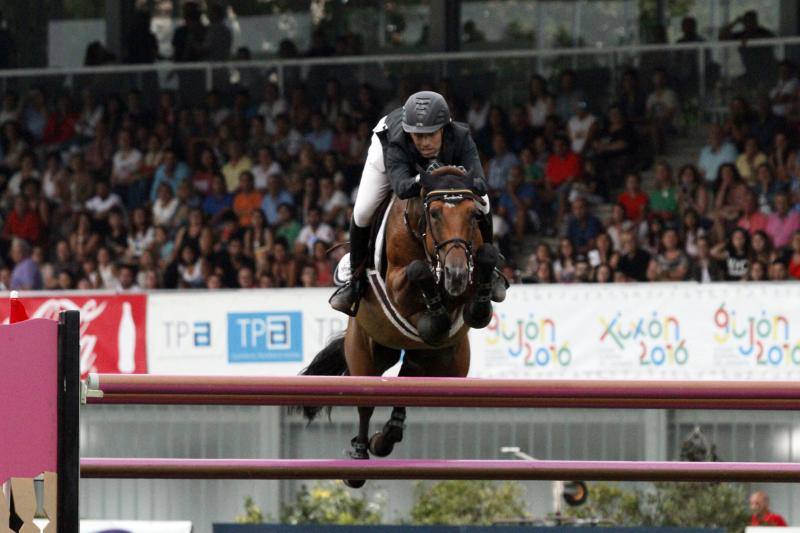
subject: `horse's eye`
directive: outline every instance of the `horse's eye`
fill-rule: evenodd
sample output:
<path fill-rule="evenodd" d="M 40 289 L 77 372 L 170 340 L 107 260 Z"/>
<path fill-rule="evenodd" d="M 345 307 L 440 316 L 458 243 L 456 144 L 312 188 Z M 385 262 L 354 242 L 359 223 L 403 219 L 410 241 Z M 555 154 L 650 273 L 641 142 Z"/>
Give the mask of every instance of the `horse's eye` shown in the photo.
<path fill-rule="evenodd" d="M 441 212 L 439 210 L 435 210 L 430 212 L 431 218 L 434 220 L 440 220 L 441 216 Z"/>

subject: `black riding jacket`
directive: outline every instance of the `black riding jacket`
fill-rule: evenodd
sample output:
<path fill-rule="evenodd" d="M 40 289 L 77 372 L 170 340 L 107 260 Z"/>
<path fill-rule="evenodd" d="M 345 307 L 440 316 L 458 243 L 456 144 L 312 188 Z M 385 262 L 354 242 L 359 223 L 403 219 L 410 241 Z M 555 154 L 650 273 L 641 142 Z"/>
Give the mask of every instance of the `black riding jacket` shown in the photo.
<path fill-rule="evenodd" d="M 387 115 L 383 130 L 376 132 L 382 144 L 385 166 L 393 190 L 400 199 L 410 198 L 419 194 L 420 186 L 416 179 L 418 174 L 425 171 L 430 162 L 419 153 L 410 136 L 402 129 L 403 108 L 398 108 Z M 436 160 L 443 165 L 463 166 L 473 177 L 476 190 L 485 191 L 484 173 L 477 149 L 466 124 L 454 122 L 444 126 L 442 146 Z"/>

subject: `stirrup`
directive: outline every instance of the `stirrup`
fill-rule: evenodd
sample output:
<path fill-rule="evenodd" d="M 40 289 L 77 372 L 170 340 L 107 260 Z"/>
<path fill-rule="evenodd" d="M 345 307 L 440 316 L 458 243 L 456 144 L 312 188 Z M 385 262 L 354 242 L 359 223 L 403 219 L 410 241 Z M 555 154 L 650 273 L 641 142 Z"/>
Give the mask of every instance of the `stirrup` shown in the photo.
<path fill-rule="evenodd" d="M 329 303 L 333 309 L 353 317 L 357 315 L 362 294 L 360 290 L 355 286 L 356 280 L 351 280 L 346 284 L 336 289 L 334 293 L 329 299 Z M 341 300 L 345 298 L 347 300 Z"/>

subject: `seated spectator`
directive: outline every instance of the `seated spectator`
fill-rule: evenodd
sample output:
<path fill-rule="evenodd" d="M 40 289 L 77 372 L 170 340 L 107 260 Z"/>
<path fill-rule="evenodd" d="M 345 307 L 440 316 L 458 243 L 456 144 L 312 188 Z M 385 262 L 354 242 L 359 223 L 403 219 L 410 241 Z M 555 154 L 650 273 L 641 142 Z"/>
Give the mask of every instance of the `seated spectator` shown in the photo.
<path fill-rule="evenodd" d="M 334 265 L 328 255 L 328 250 L 330 247 L 330 243 L 320 240 L 315 243 L 313 251 L 314 286 L 323 287 L 328 287 L 333 286 L 333 271 Z"/>
<path fill-rule="evenodd" d="M 115 286 L 112 288 L 117 292 L 137 292 L 141 290 L 141 288 L 136 281 L 136 266 L 125 263 L 120 265 L 119 264 L 117 277 Z"/>
<path fill-rule="evenodd" d="M 272 148 L 268 146 L 260 146 L 257 152 L 257 162 L 251 171 L 254 177 L 254 185 L 257 190 L 264 192 L 268 187 L 269 178 L 275 176 L 279 176 L 284 172 L 281 166 L 274 158 L 274 154 Z"/>
<path fill-rule="evenodd" d="M 187 164 L 178 160 L 177 155 L 173 149 L 168 149 L 164 151 L 163 162 L 156 170 L 150 193 L 150 201 L 155 201 L 157 197 L 159 187 L 162 183 L 169 186 L 173 195 L 174 195 L 177 189 L 178 185 L 189 178 L 190 170 Z"/>
<path fill-rule="evenodd" d="M 281 175 L 277 174 L 269 177 L 266 183 L 266 191 L 263 197 L 261 208 L 265 215 L 267 222 L 270 226 L 275 225 L 278 221 L 278 207 L 282 204 L 294 205 L 294 198 L 283 186 L 283 181 Z"/>
<path fill-rule="evenodd" d="M 210 194 L 212 181 L 214 176 L 219 173 L 218 165 L 213 150 L 206 146 L 201 149 L 200 154 L 190 179 L 193 189 L 198 193 L 204 197 Z"/>
<path fill-rule="evenodd" d="M 556 282 L 561 283 L 569 283 L 575 280 L 576 271 L 575 256 L 576 256 L 574 247 L 571 241 L 566 238 L 562 238 L 559 242 L 558 252 L 556 260 L 552 262 L 553 277 Z M 537 268 L 537 273 L 539 272 Z"/>
<path fill-rule="evenodd" d="M 112 161 L 111 184 L 115 192 L 124 199 L 128 207 L 139 205 L 143 199 L 139 190 L 145 183 L 138 181 L 142 163 L 142 153 L 132 145 L 132 134 L 126 130 L 119 132 L 118 141 L 118 150 L 114 153 Z"/>
<path fill-rule="evenodd" d="M 654 146 L 657 153 L 663 153 L 666 137 L 673 134 L 677 131 L 675 122 L 680 109 L 676 93 L 668 87 L 666 71 L 658 67 L 654 72 L 652 81 L 654 88 L 646 100 L 646 107 L 647 117 L 651 125 Z"/>
<path fill-rule="evenodd" d="M 287 243 L 280 238 L 274 243 L 273 260 L 271 271 L 272 278 L 274 279 L 275 286 L 282 287 L 294 287 L 297 283 L 297 274 L 298 262 L 291 257 L 288 250 Z"/>
<path fill-rule="evenodd" d="M 94 136 L 87 146 L 85 146 L 83 155 L 88 169 L 92 171 L 104 171 L 112 165 L 113 158 L 115 154 L 112 139 L 109 132 L 109 128 L 105 121 L 100 121 L 96 126 Z"/>
<path fill-rule="evenodd" d="M 511 152 L 508 151 L 506 138 L 502 135 L 494 135 L 493 142 L 494 157 L 489 160 L 487 172 L 487 183 L 491 192 L 495 196 L 499 196 L 505 189 L 510 176 L 511 168 L 519 163 L 517 156 Z"/>
<path fill-rule="evenodd" d="M 651 258 L 650 254 L 639 247 L 637 235 L 634 230 L 630 229 L 623 232 L 620 237 L 621 244 L 620 248 L 621 252 L 618 262 L 617 269 L 627 281 L 647 281 L 648 277 L 648 271 Z"/>
<path fill-rule="evenodd" d="M 137 260 L 144 252 L 150 248 L 154 241 L 154 229 L 150 223 L 148 218 L 147 211 L 142 207 L 137 207 L 132 211 L 131 220 L 131 229 L 128 236 L 128 249 L 126 255 L 128 258 Z"/>
<path fill-rule="evenodd" d="M 637 145 L 635 133 L 618 107 L 609 108 L 607 119 L 607 127 L 599 134 L 597 139 L 593 144 L 594 158 L 598 167 L 598 171 L 604 182 L 607 189 L 618 187 L 624 173 L 637 164 L 633 160 L 633 156 L 636 152 Z"/>
<path fill-rule="evenodd" d="M 789 276 L 788 263 L 784 260 L 780 259 L 776 259 L 770 266 L 768 275 L 770 281 L 785 281 L 789 280 Z"/>
<path fill-rule="evenodd" d="M 537 199 L 537 194 L 534 185 L 524 181 L 524 174 L 521 166 L 517 165 L 511 168 L 510 178 L 505 190 L 501 195 L 497 207 L 498 213 L 512 223 L 517 241 L 521 243 L 528 228 L 538 229 L 540 222 L 538 215 L 535 210 L 535 203 Z"/>
<path fill-rule="evenodd" d="M 711 204 L 711 197 L 708 189 L 703 181 L 699 171 L 693 164 L 687 164 L 681 167 L 678 175 L 679 179 L 678 204 L 679 211 L 683 213 L 689 210 L 695 211 L 702 220 L 709 215 Z"/>
<path fill-rule="evenodd" d="M 570 241 L 578 253 L 585 254 L 594 247 L 594 241 L 597 236 L 603 229 L 602 223 L 593 215 L 589 211 L 586 201 L 582 198 L 578 198 L 572 201 L 571 210 L 571 214 L 567 222 L 565 235 Z"/>
<path fill-rule="evenodd" d="M 541 130 L 544 126 L 546 117 L 555 113 L 555 104 L 553 99 L 547 89 L 547 81 L 540 75 L 534 73 L 529 83 L 529 95 L 526 107 L 529 124 L 536 130 Z"/>
<path fill-rule="evenodd" d="M 73 110 L 71 101 L 69 95 L 65 94 L 61 94 L 57 99 L 56 110 L 48 115 L 47 122 L 43 131 L 43 143 L 50 146 L 53 149 L 61 149 L 65 147 L 72 141 L 76 134 L 76 124 L 79 116 Z"/>
<path fill-rule="evenodd" d="M 620 92 L 616 105 L 628 122 L 637 127 L 643 125 L 646 119 L 647 108 L 646 103 L 647 100 L 639 85 L 638 72 L 634 69 L 629 69 L 624 72 L 622 79 Z"/>
<path fill-rule="evenodd" d="M 205 261 L 198 253 L 197 249 L 191 244 L 184 244 L 179 252 L 179 263 L 177 267 L 179 278 L 179 287 L 190 288 L 201 288 L 205 286 L 208 273 L 208 266 Z"/>
<path fill-rule="evenodd" d="M 508 135 L 508 142 L 511 152 L 518 153 L 533 140 L 534 130 L 530 125 L 526 111 L 523 106 L 515 106 L 512 110 L 510 117 Z"/>
<path fill-rule="evenodd" d="M 771 263 L 778 255 L 773 250 L 773 245 L 769 236 L 765 231 L 758 231 L 751 236 L 751 263 L 754 261 L 759 261 L 766 265 Z"/>
<path fill-rule="evenodd" d="M 567 122 L 567 132 L 570 138 L 571 150 L 577 154 L 582 155 L 591 148 L 598 131 L 598 122 L 596 117 L 588 111 L 588 104 L 584 99 L 576 102 L 571 118 Z"/>
<path fill-rule="evenodd" d="M 15 171 L 19 169 L 21 157 L 28 150 L 28 145 L 21 133 L 19 124 L 15 121 L 10 121 L 3 124 L 2 161 L 2 166 L 11 171 Z"/>
<path fill-rule="evenodd" d="M 766 263 L 758 260 L 755 260 L 751 262 L 747 275 L 741 281 L 767 281 L 767 268 Z"/>
<path fill-rule="evenodd" d="M 655 188 L 649 196 L 650 203 L 649 204 L 650 211 L 655 215 L 665 220 L 670 220 L 675 218 L 678 212 L 678 194 L 677 189 L 674 184 L 671 166 L 665 161 L 659 161 L 655 167 Z"/>
<path fill-rule="evenodd" d="M 254 181 L 252 173 L 248 171 L 243 171 L 239 178 L 239 186 L 233 198 L 233 210 L 238 219 L 241 226 L 246 226 L 250 225 L 252 214 L 254 211 L 261 208 L 263 198 L 261 193 L 254 188 Z"/>
<path fill-rule="evenodd" d="M 695 258 L 697 255 L 697 240 L 707 234 L 706 228 L 701 224 L 701 220 L 697 212 L 692 209 L 687 209 L 683 214 L 681 222 L 681 229 L 685 243 L 685 251 L 690 258 Z"/>
<path fill-rule="evenodd" d="M 13 209 L 9 212 L 3 228 L 3 238 L 10 239 L 16 238 L 24 240 L 32 245 L 40 242 L 43 238 L 45 229 L 41 217 L 36 209 L 31 209 L 24 196 L 19 195 L 14 197 L 13 204 Z"/>
<path fill-rule="evenodd" d="M 110 210 L 122 207 L 122 202 L 118 195 L 111 192 L 110 186 L 107 181 L 101 180 L 96 183 L 95 188 L 95 195 L 86 202 L 85 206 L 95 220 L 104 220 L 108 217 Z"/>
<path fill-rule="evenodd" d="M 749 133 L 757 139 L 759 146 L 762 150 L 766 150 L 771 144 L 776 134 L 785 128 L 785 121 L 782 117 L 778 117 L 773 113 L 770 98 L 764 94 L 760 94 L 756 100 L 755 112 L 751 122 L 748 126 Z"/>
<path fill-rule="evenodd" d="M 648 269 L 647 278 L 651 281 L 680 281 L 685 280 L 688 274 L 690 265 L 689 259 L 683 251 L 680 242 L 678 231 L 672 228 L 667 228 L 663 233 L 661 239 L 661 244 L 659 252 L 650 262 Z"/>
<path fill-rule="evenodd" d="M 249 172 L 252 167 L 252 161 L 243 153 L 241 143 L 237 141 L 230 141 L 227 146 L 227 153 L 228 159 L 226 163 L 222 168 L 222 173 L 225 178 L 226 184 L 228 190 L 234 190 L 238 187 L 240 175 L 244 172 Z"/>
<path fill-rule="evenodd" d="M 755 137 L 749 136 L 744 140 L 744 151 L 738 157 L 736 161 L 736 166 L 741 177 L 748 186 L 752 187 L 756 184 L 757 175 L 756 177 L 758 167 L 768 162 L 765 154 L 759 150 L 757 141 Z"/>
<path fill-rule="evenodd" d="M 559 87 L 555 101 L 555 113 L 562 121 L 567 122 L 572 116 L 576 107 L 577 102 L 585 101 L 585 96 L 582 90 L 577 87 L 577 82 L 576 73 L 572 70 L 565 70 L 561 75 L 559 82 Z"/>
<path fill-rule="evenodd" d="M 10 252 L 10 257 L 14 266 L 10 276 L 9 289 L 14 290 L 40 290 L 43 286 L 43 281 L 39 266 L 31 256 L 31 246 L 24 239 L 18 238 L 14 238 L 11 245 Z"/>
<path fill-rule="evenodd" d="M 28 151 L 21 156 L 19 169 L 12 176 L 8 183 L 8 191 L 13 195 L 18 195 L 21 191 L 22 182 L 28 179 L 40 180 L 40 174 L 37 168 L 36 157 L 32 151 Z"/>
<path fill-rule="evenodd" d="M 703 283 L 722 281 L 725 279 L 725 273 L 719 262 L 711 256 L 711 247 L 708 238 L 702 236 L 697 238 L 696 243 L 696 254 L 687 279 Z"/>
<path fill-rule="evenodd" d="M 750 259 L 750 241 L 749 236 L 745 230 L 740 228 L 735 228 L 726 241 L 719 243 L 712 248 L 711 255 L 714 259 L 724 262 L 724 275 L 726 280 L 731 281 L 738 281 L 745 277 L 749 269 Z"/>
<path fill-rule="evenodd" d="M 282 114 L 276 118 L 276 129 L 273 138 L 273 145 L 278 155 L 279 161 L 284 157 L 289 158 L 293 158 L 297 156 L 304 141 L 302 134 L 296 128 L 292 126 L 288 115 Z M 372 122 L 366 121 L 367 127 L 371 136 Z"/>
<path fill-rule="evenodd" d="M 172 189 L 168 183 L 162 182 L 158 187 L 155 200 L 152 206 L 152 221 L 155 226 L 163 226 L 167 228 L 172 228 L 176 225 L 174 222 L 179 203 L 177 198 L 173 195 Z"/>
<path fill-rule="evenodd" d="M 326 242 L 335 242 L 335 234 L 332 228 L 327 224 L 322 221 L 321 212 L 318 207 L 311 207 L 308 211 L 306 219 L 306 223 L 302 228 L 295 242 L 305 246 L 309 253 L 313 253 L 314 244 L 319 240 Z"/>
<path fill-rule="evenodd" d="M 565 203 L 572 185 L 580 176 L 583 166 L 581 158 L 570 150 L 569 140 L 566 136 L 560 135 L 555 138 L 553 146 L 553 152 L 548 159 L 545 168 L 545 183 L 548 190 L 554 197 L 555 209 L 552 210 L 557 214 L 557 218 L 560 219 L 565 209 Z"/>
<path fill-rule="evenodd" d="M 755 193 L 749 189 L 745 189 L 743 195 L 741 209 L 741 216 L 738 221 L 737 226 L 749 232 L 751 236 L 757 232 L 766 230 L 768 219 L 766 215 L 758 209 L 758 199 Z"/>
<path fill-rule="evenodd" d="M 317 153 L 323 153 L 332 149 L 333 143 L 333 132 L 326 124 L 322 114 L 318 112 L 314 112 L 311 116 L 311 130 L 305 136 L 305 141 L 311 145 Z"/>
<path fill-rule="evenodd" d="M 776 249 L 781 249 L 788 245 L 791 241 L 792 237 L 800 228 L 800 213 L 796 210 L 790 210 L 790 203 L 788 194 L 784 192 L 775 193 L 774 200 L 774 208 L 772 213 L 768 217 L 767 223 L 765 231 L 771 239 L 773 244 Z"/>
<path fill-rule="evenodd" d="M 625 189 L 619 196 L 617 201 L 624 209 L 625 217 L 633 222 L 637 223 L 643 220 L 647 212 L 649 204 L 649 196 L 645 192 L 641 190 L 641 179 L 638 173 L 634 172 L 629 172 L 625 178 Z"/>
<path fill-rule="evenodd" d="M 750 108 L 749 102 L 744 97 L 735 97 L 730 100 L 729 104 L 728 115 L 723 124 L 723 134 L 740 152 L 743 148 L 748 126 L 752 121 L 753 114 Z"/>
<path fill-rule="evenodd" d="M 284 239 L 290 249 L 294 249 L 296 240 L 301 231 L 302 227 L 294 215 L 294 210 L 292 204 L 284 203 L 278 206 L 277 213 L 277 221 L 275 225 L 275 233 L 276 237 Z"/>
<path fill-rule="evenodd" d="M 128 243 L 128 233 L 122 211 L 120 207 L 113 207 L 107 214 L 107 229 L 104 233 L 102 246 L 113 252 L 114 255 L 121 256 L 125 253 Z M 93 258 L 89 255 L 89 259 Z"/>
<path fill-rule="evenodd" d="M 60 203 L 63 192 L 67 186 L 65 182 L 65 172 L 62 164 L 61 155 L 57 152 L 49 152 L 46 158 L 45 168 L 41 180 L 43 193 L 47 200 L 51 201 L 57 204 Z"/>
<path fill-rule="evenodd" d="M 215 175 L 212 180 L 210 194 L 202 201 L 202 209 L 204 214 L 210 218 L 210 223 L 213 227 L 218 224 L 223 216 L 231 210 L 233 205 L 233 195 L 227 192 L 226 181 L 221 175 Z"/>
<path fill-rule="evenodd" d="M 794 279 L 800 280 L 800 231 L 793 233 L 790 243 L 789 251 L 788 255 L 788 265 L 787 267 L 789 275 Z"/>
<path fill-rule="evenodd" d="M 701 174 L 707 182 L 714 182 L 717 178 L 720 166 L 727 163 L 735 163 L 738 153 L 734 145 L 724 139 L 721 127 L 716 124 L 712 124 L 709 128 L 708 144 L 702 148 L 699 158 L 698 165 Z"/>
<path fill-rule="evenodd" d="M 320 208 L 322 212 L 324 221 L 333 226 L 341 227 L 345 225 L 347 212 L 350 205 L 347 195 L 341 188 L 341 181 L 339 187 L 335 186 L 332 178 L 328 177 L 324 177 L 319 180 L 319 196 L 317 200 L 317 204 Z"/>
<path fill-rule="evenodd" d="M 800 87 L 794 65 L 790 60 L 782 60 L 778 66 L 778 80 L 775 87 L 770 91 L 769 95 L 772 105 L 771 109 L 774 115 L 778 117 L 786 117 L 796 101 L 797 92 Z"/>

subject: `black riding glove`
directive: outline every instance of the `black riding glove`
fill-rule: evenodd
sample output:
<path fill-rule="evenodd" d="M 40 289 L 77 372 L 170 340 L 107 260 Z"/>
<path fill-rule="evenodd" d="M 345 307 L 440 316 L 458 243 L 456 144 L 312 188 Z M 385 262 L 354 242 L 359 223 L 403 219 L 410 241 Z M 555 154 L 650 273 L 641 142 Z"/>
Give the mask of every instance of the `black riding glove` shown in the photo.
<path fill-rule="evenodd" d="M 395 193 L 401 199 L 407 199 L 415 197 L 420 194 L 421 186 L 420 182 L 417 176 L 403 182 Z"/>
<path fill-rule="evenodd" d="M 488 193 L 488 189 L 485 181 L 481 178 L 473 178 L 473 183 L 471 188 L 474 193 L 480 196 L 484 196 Z"/>

